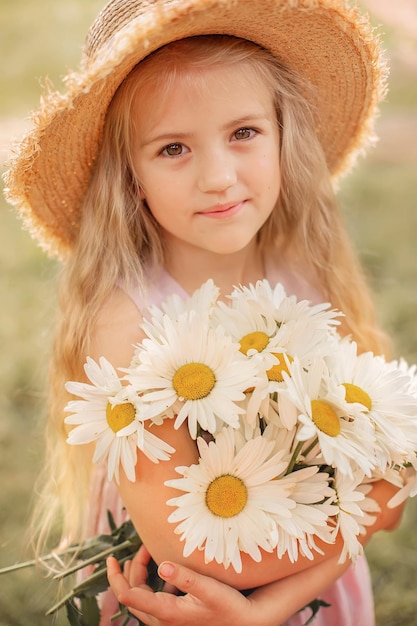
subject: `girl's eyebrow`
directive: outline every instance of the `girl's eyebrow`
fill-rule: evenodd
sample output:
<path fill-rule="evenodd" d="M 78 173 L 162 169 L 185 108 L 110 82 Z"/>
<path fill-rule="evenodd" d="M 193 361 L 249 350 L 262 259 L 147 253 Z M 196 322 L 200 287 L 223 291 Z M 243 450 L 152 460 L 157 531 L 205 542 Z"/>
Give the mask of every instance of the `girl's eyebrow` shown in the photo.
<path fill-rule="evenodd" d="M 222 128 L 226 130 L 231 127 L 239 126 L 250 123 L 255 123 L 263 121 L 271 121 L 271 114 L 265 111 L 258 111 L 258 112 L 240 117 L 233 120 L 229 123 L 225 124 Z"/>
<path fill-rule="evenodd" d="M 168 131 L 155 136 L 150 135 L 149 138 L 145 138 L 145 140 L 140 142 L 141 147 L 146 147 L 155 143 L 163 143 L 172 141 L 175 137 L 175 141 L 182 141 L 186 139 L 191 137 L 194 133 L 178 132 L 172 131 Z"/>
<path fill-rule="evenodd" d="M 226 123 L 220 127 L 220 130 L 224 131 L 232 128 L 251 123 L 251 124 L 258 123 L 262 121 L 271 121 L 271 115 L 265 111 L 260 111 L 241 116 Z M 146 147 L 155 143 L 162 143 L 171 141 L 175 138 L 175 141 L 184 141 L 192 137 L 195 133 L 191 132 L 182 132 L 168 131 L 154 136 L 151 135 L 147 138 L 140 142 L 142 147 Z"/>

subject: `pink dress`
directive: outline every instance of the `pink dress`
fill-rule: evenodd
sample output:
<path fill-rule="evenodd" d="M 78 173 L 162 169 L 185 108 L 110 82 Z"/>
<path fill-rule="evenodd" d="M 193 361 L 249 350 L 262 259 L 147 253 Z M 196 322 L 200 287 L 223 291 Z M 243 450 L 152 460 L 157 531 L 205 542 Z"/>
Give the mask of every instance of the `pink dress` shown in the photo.
<path fill-rule="evenodd" d="M 331 607 L 321 608 L 313 622 L 313 626 L 375 626 L 372 588 L 368 566 L 365 557 L 363 556 L 319 598 L 329 603 Z M 91 486 L 91 497 L 86 530 L 89 536 L 104 532 L 109 532 L 107 520 L 107 510 L 112 511 L 116 524 L 121 524 L 127 516 L 115 485 L 107 481 L 106 473 L 103 467 L 97 467 L 94 473 Z M 186 293 L 178 283 L 165 271 L 161 271 L 157 281 L 153 276 L 146 304 L 141 301 L 137 292 L 129 294 L 141 312 L 145 314 L 148 305 L 158 305 L 171 294 L 177 294 L 186 297 Z M 266 265 L 266 274 L 271 285 L 281 282 L 289 293 L 295 293 L 299 299 L 307 299 L 314 303 L 321 302 L 320 295 L 301 277 L 281 268 L 278 272 L 275 267 Z M 110 589 L 101 596 L 101 619 L 100 626 L 119 626 L 123 620 L 110 621 L 111 616 L 118 611 L 118 603 Z M 286 621 L 282 626 L 303 626 L 311 615 L 311 609 L 305 609 Z M 131 620 L 129 626 L 137 622 Z"/>

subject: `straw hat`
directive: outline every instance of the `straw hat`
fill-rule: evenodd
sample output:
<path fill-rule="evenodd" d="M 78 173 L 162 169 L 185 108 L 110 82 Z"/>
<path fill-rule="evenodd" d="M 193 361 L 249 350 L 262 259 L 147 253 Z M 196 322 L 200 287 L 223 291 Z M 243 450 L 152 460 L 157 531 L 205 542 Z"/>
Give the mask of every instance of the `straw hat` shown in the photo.
<path fill-rule="evenodd" d="M 378 41 L 368 20 L 344 0 L 111 0 L 97 18 L 88 33 L 80 71 L 69 74 L 65 79 L 66 93 L 52 92 L 43 97 L 41 110 L 34 115 L 34 128 L 21 142 L 6 174 L 6 196 L 11 203 L 16 205 L 30 231 L 51 254 L 62 257 L 71 249 L 77 236 L 82 202 L 99 147 L 107 108 L 118 86 L 137 63 L 154 50 L 172 41 L 187 37 L 208 34 L 227 34 L 250 40 L 270 50 L 281 63 L 297 71 L 317 88 L 317 132 L 325 153 L 330 171 L 335 177 L 351 166 L 354 157 L 371 141 L 377 104 L 383 96 L 385 83 L 384 66 L 381 62 Z"/>

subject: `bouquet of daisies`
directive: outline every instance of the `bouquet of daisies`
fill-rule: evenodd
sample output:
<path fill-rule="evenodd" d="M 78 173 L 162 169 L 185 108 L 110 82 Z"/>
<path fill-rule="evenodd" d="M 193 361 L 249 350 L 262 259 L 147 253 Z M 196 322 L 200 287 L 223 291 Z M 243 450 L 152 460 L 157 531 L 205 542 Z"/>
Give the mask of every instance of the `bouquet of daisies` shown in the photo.
<path fill-rule="evenodd" d="M 366 526 L 373 523 L 379 506 L 369 495 L 373 481 L 383 477 L 401 488 L 391 502 L 392 506 L 417 493 L 417 378 L 415 368 L 401 361 L 390 361 L 370 353 L 358 354 L 355 342 L 337 334 L 341 314 L 326 304 L 314 305 L 287 295 L 280 284 L 272 288 L 267 281 L 234 289 L 227 304 L 219 299 L 219 290 L 210 280 L 186 300 L 173 295 L 159 307 L 151 307 L 142 327 L 145 338 L 136 348 L 129 368 L 118 371 L 102 357 L 97 363 L 88 357 L 84 370 L 91 383 L 67 382 L 67 390 L 78 398 L 67 404 L 70 445 L 96 442 L 94 462 L 107 464 L 109 480 L 119 480 L 120 465 L 129 479 L 134 482 L 137 453 L 142 453 L 156 463 L 169 459 L 174 450 L 157 435 L 162 420 L 171 419 L 175 429 L 186 423 L 199 451 L 198 464 L 175 468 L 179 476 L 166 482 L 180 493 L 167 502 L 174 508 L 169 518 L 184 543 L 184 556 L 201 549 L 207 563 L 213 560 L 240 573 L 242 552 L 259 562 L 262 558 L 261 550 L 287 556 L 294 562 L 300 554 L 311 559 L 320 551 L 317 540 L 333 543 L 339 534 L 344 541 L 340 559 L 355 559 L 363 550 L 359 538 Z"/>

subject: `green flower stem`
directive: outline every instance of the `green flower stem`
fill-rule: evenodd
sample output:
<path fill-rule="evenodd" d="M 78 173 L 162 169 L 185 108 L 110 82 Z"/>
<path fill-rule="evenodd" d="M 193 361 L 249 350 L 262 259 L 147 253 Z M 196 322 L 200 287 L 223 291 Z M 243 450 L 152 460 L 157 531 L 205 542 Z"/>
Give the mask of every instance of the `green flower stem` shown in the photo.
<path fill-rule="evenodd" d="M 57 551 L 41 557 L 16 564 L 0 569 L 0 574 L 8 573 L 39 565 L 48 568 L 47 563 L 53 561 L 58 562 L 61 572 L 53 577 L 54 580 L 60 580 L 90 565 L 96 566 L 93 573 L 77 584 L 48 611 L 45 615 L 51 615 L 66 605 L 68 611 L 72 606 L 78 615 L 79 610 L 72 601 L 76 598 L 81 599 L 81 607 L 100 593 L 108 588 L 105 559 L 110 555 L 115 555 L 121 565 L 132 558 L 142 543 L 130 520 L 117 527 L 110 512 L 108 512 L 108 519 L 111 533 L 90 538 L 77 545 L 72 545 L 61 551 Z M 64 563 L 65 557 L 69 557 L 71 566 L 66 570 Z M 150 576 L 155 576 L 155 572 L 150 572 Z"/>
<path fill-rule="evenodd" d="M 65 556 L 76 553 L 78 547 L 71 547 L 66 550 L 62 552 L 52 553 L 38 558 L 19 563 L 9 566 L 0 569 L 0 575 L 39 565 L 40 564 L 41 566 L 43 562 L 58 560 Z"/>
<path fill-rule="evenodd" d="M 45 615 L 48 616 L 53 614 L 61 608 L 69 601 L 76 597 L 82 596 L 84 592 L 87 592 L 97 581 L 101 579 L 106 572 L 106 567 L 104 566 L 99 568 L 89 576 L 72 588 L 70 592 L 69 592 L 47 611 Z M 120 565 L 121 565 L 132 557 L 132 555 L 128 555 L 118 560 Z M 84 562 L 77 568 L 80 569 L 84 567 L 86 563 Z"/>
<path fill-rule="evenodd" d="M 286 475 L 290 474 L 293 470 L 298 460 L 298 455 L 302 452 L 305 458 L 318 443 L 318 437 L 316 437 L 305 450 L 302 450 L 303 446 L 306 443 L 303 441 L 299 441 L 293 453 L 286 472 Z"/>
<path fill-rule="evenodd" d="M 306 456 L 311 452 L 318 443 L 318 437 L 316 437 L 308 447 L 303 451 L 303 455 Z"/>
<path fill-rule="evenodd" d="M 74 573 L 88 565 L 94 564 L 103 559 L 113 554 L 123 550 L 134 546 L 131 540 L 127 540 L 117 545 L 111 545 L 108 549 L 96 554 L 90 558 L 82 561 L 82 563 L 75 565 L 60 573 L 54 576 L 54 580 L 60 580 L 64 578 L 69 575 Z"/>
<path fill-rule="evenodd" d="M 32 560 L 20 563 L 0 569 L 0 575 L 7 573 L 13 572 L 22 569 L 35 566 L 38 562 L 38 561 L 34 559 Z M 50 560 L 53 558 L 48 556 L 48 557 L 41 559 L 44 560 Z"/>
<path fill-rule="evenodd" d="M 65 596 L 60 599 L 58 603 L 57 603 L 46 612 L 45 615 L 47 616 L 51 615 L 57 611 L 61 608 L 68 602 L 73 599 L 75 595 L 74 590 L 69 591 Z"/>
<path fill-rule="evenodd" d="M 126 608 L 117 613 L 110 617 L 110 621 L 112 622 L 116 620 L 117 619 L 124 617 L 125 618 L 121 625 L 122 626 L 126 626 L 128 623 L 132 618 L 131 614 L 128 613 Z M 137 623 L 142 624 L 140 621 Z"/>
<path fill-rule="evenodd" d="M 107 569 L 105 565 L 95 570 L 90 576 L 89 576 L 75 586 L 73 590 L 74 595 L 77 596 L 84 592 L 84 591 L 88 591 L 91 586 L 105 574 Z M 118 559 L 119 564 L 122 565 L 128 560 L 132 558 L 132 555 L 128 555 Z"/>
<path fill-rule="evenodd" d="M 125 612 L 123 611 L 118 611 L 118 612 L 111 616 L 110 619 L 111 622 L 114 621 L 119 618 L 124 616 L 125 614 Z"/>
<path fill-rule="evenodd" d="M 293 470 L 296 463 L 297 463 L 298 457 L 301 451 L 304 444 L 304 441 L 299 441 L 293 453 L 287 468 L 286 475 L 290 474 Z"/>

